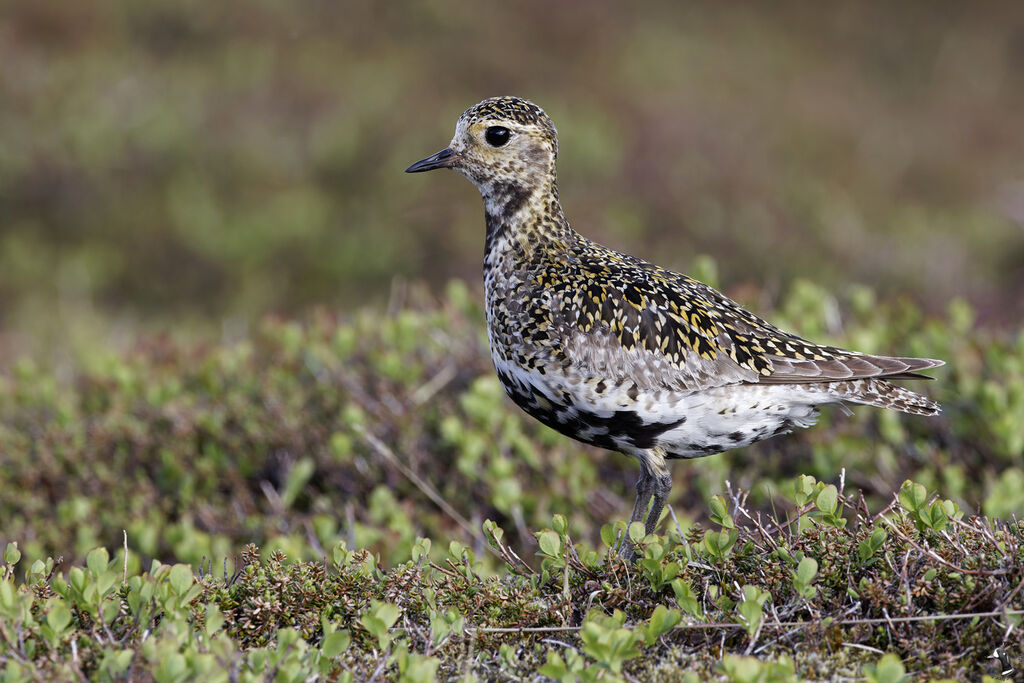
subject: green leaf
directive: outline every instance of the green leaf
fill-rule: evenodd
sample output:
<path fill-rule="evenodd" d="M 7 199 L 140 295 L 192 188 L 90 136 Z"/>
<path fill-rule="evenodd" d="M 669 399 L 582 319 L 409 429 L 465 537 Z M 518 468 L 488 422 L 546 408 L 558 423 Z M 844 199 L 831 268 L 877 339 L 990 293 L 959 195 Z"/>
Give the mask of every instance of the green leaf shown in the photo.
<path fill-rule="evenodd" d="M 58 599 L 51 602 L 46 617 L 47 623 L 58 637 L 68 628 L 72 618 L 71 612 L 65 603 Z"/>
<path fill-rule="evenodd" d="M 130 665 L 134 655 L 134 651 L 130 649 L 125 649 L 121 650 L 108 650 L 104 653 L 101 666 L 101 670 L 107 673 L 112 678 L 125 671 Z"/>
<path fill-rule="evenodd" d="M 947 499 L 940 502 L 948 519 L 953 520 L 960 520 L 963 516 L 963 512 L 955 502 Z"/>
<path fill-rule="evenodd" d="M 206 612 L 205 631 L 208 636 L 212 636 L 215 633 L 223 626 L 225 619 L 218 605 L 214 603 L 208 603 Z"/>
<path fill-rule="evenodd" d="M 5 551 L 4 558 L 5 563 L 12 566 L 18 563 L 21 558 L 21 553 L 16 542 L 11 542 L 7 544 Z"/>
<path fill-rule="evenodd" d="M 801 507 L 809 501 L 816 487 L 817 482 L 814 477 L 807 475 L 801 475 L 796 478 L 793 485 L 794 493 L 793 498 L 796 505 Z"/>
<path fill-rule="evenodd" d="M 488 536 L 499 542 L 502 540 L 504 533 L 503 529 L 498 524 L 488 518 L 483 524 L 483 529 Z"/>
<path fill-rule="evenodd" d="M 77 594 L 82 595 L 84 592 L 86 584 L 86 572 L 79 567 L 72 567 L 68 574 L 70 586 Z"/>
<path fill-rule="evenodd" d="M 743 586 L 743 600 L 736 608 L 742 620 L 749 635 L 753 635 L 757 630 L 762 618 L 763 612 L 763 606 L 767 600 L 771 597 L 770 593 L 761 590 L 757 587 L 752 585 Z"/>
<path fill-rule="evenodd" d="M 909 512 L 916 513 L 924 506 L 927 501 L 927 489 L 922 485 L 913 481 L 907 480 L 902 485 L 898 495 L 899 502 L 903 508 Z"/>
<path fill-rule="evenodd" d="M 653 645 L 662 635 L 675 627 L 681 621 L 681 611 L 668 609 L 663 605 L 658 605 L 653 612 L 650 618 L 646 629 L 645 640 L 648 645 Z"/>
<path fill-rule="evenodd" d="M 828 515 L 835 515 L 837 507 L 838 495 L 837 487 L 830 484 L 825 486 L 815 499 L 815 503 L 817 508 Z"/>
<path fill-rule="evenodd" d="M 795 675 L 795 666 L 792 660 L 785 655 L 780 656 L 776 661 L 763 661 L 755 657 L 726 654 L 716 668 L 726 675 L 727 680 L 736 683 L 785 682 L 799 680 Z"/>
<path fill-rule="evenodd" d="M 332 550 L 332 559 L 335 566 L 340 568 L 346 566 L 351 559 L 352 553 L 346 549 L 346 545 L 344 541 L 340 541 Z"/>
<path fill-rule="evenodd" d="M 95 577 L 106 571 L 109 564 L 109 554 L 105 547 L 98 547 L 89 552 L 86 559 L 87 566 L 91 574 Z"/>
<path fill-rule="evenodd" d="M 873 556 L 884 544 L 887 539 L 887 533 L 884 529 L 879 527 L 874 529 L 868 538 L 864 539 L 858 546 L 858 555 L 861 561 L 865 562 Z"/>
<path fill-rule="evenodd" d="M 451 628 L 447 620 L 443 614 L 435 614 L 431 616 L 431 632 L 433 645 L 438 646 L 450 634 Z"/>
<path fill-rule="evenodd" d="M 391 628 L 395 624 L 401 613 L 400 608 L 396 605 L 389 603 L 376 603 L 376 608 L 373 614 L 384 623 L 386 628 Z"/>
<path fill-rule="evenodd" d="M 818 563 L 814 558 L 808 557 L 804 557 L 800 562 L 796 571 L 796 579 L 804 585 L 810 584 L 818 573 Z"/>
<path fill-rule="evenodd" d="M 663 544 L 656 542 L 652 542 L 645 547 L 644 552 L 645 557 L 653 561 L 653 566 L 660 568 L 660 560 L 665 556 L 666 550 Z"/>
<path fill-rule="evenodd" d="M 450 558 L 456 562 L 461 562 L 467 555 L 470 551 L 466 545 L 456 540 L 452 540 L 449 544 L 448 553 Z"/>
<path fill-rule="evenodd" d="M 710 516 L 711 521 L 721 526 L 726 529 L 731 529 L 735 528 L 735 524 L 728 512 L 728 506 L 724 498 L 720 495 L 715 495 L 709 500 Z"/>
<path fill-rule="evenodd" d="M 102 606 L 102 618 L 108 623 L 112 622 L 117 617 L 120 612 L 121 606 L 120 601 L 116 600 L 106 600 Z"/>
<path fill-rule="evenodd" d="M 900 659 L 895 655 L 890 653 L 885 655 L 874 665 L 868 664 L 864 666 L 864 673 L 870 683 L 899 683 L 906 679 L 906 671 Z"/>
<path fill-rule="evenodd" d="M 745 585 L 743 589 L 744 600 L 755 600 L 759 605 L 763 605 L 771 596 L 770 592 L 764 591 L 753 585 Z"/>
<path fill-rule="evenodd" d="M 729 552 L 738 537 L 738 530 L 725 530 L 718 532 L 709 530 L 705 532 L 704 541 L 705 547 L 711 557 L 718 559 L 724 558 Z"/>
<path fill-rule="evenodd" d="M 946 508 L 943 504 L 943 501 L 936 501 L 930 506 L 926 506 L 922 512 L 922 518 L 926 517 L 924 513 L 927 510 L 927 519 L 926 523 L 928 527 L 938 531 L 945 529 L 948 525 L 948 518 Z"/>
<path fill-rule="evenodd" d="M 570 680 L 569 674 L 565 662 L 559 654 L 552 649 L 547 650 L 547 660 L 545 664 L 538 669 L 538 673 L 549 678 L 561 681 L 564 680 Z M 570 679 L 575 680 L 575 675 Z"/>
<path fill-rule="evenodd" d="M 545 530 L 538 533 L 538 542 L 542 553 L 550 557 L 560 557 L 561 543 L 561 539 L 555 531 Z"/>
<path fill-rule="evenodd" d="M 182 653 L 172 652 L 162 662 L 159 668 L 155 671 L 154 676 L 158 683 L 168 682 L 183 681 L 187 676 L 187 661 Z"/>
<path fill-rule="evenodd" d="M 0 579 L 0 609 L 7 611 L 13 610 L 16 603 L 16 594 L 14 585 L 10 580 L 4 579 Z"/>
<path fill-rule="evenodd" d="M 687 582 L 682 579 L 674 579 L 671 584 L 677 603 L 681 609 L 697 617 L 704 617 L 703 612 L 692 588 Z"/>
<path fill-rule="evenodd" d="M 762 606 L 755 600 L 744 600 L 737 608 L 748 634 L 753 635 L 757 630 L 762 618 L 763 613 Z"/>
<path fill-rule="evenodd" d="M 107 596 L 120 577 L 115 571 L 106 570 L 99 574 L 95 580 L 95 584 L 98 598 L 103 598 Z"/>
<path fill-rule="evenodd" d="M 186 564 L 175 564 L 170 571 L 169 576 L 169 582 L 174 593 L 181 596 L 193 585 L 193 575 L 191 566 Z"/>
<path fill-rule="evenodd" d="M 616 531 L 615 526 L 611 524 L 606 524 L 601 527 L 600 533 L 602 541 L 607 548 L 614 548 L 618 541 L 618 537 Z"/>
<path fill-rule="evenodd" d="M 817 588 L 811 585 L 818 572 L 818 564 L 812 557 L 805 557 L 801 559 L 797 568 L 794 572 L 793 582 L 796 593 L 801 597 L 805 599 L 812 599 L 817 593 Z"/>
<path fill-rule="evenodd" d="M 429 554 L 432 543 L 429 538 L 419 537 L 416 541 L 412 549 L 411 555 L 413 562 L 418 562 L 422 559 L 429 560 Z M 504 531 L 492 523 L 493 527 L 492 532 L 495 537 L 499 542 Z"/>
<path fill-rule="evenodd" d="M 380 641 L 386 637 L 388 629 L 380 619 L 371 614 L 365 614 L 360 617 L 359 621 L 374 638 Z"/>
<path fill-rule="evenodd" d="M 351 639 L 349 632 L 346 630 L 340 630 L 327 635 L 323 640 L 321 650 L 325 657 L 332 659 L 346 651 L 350 645 Z"/>

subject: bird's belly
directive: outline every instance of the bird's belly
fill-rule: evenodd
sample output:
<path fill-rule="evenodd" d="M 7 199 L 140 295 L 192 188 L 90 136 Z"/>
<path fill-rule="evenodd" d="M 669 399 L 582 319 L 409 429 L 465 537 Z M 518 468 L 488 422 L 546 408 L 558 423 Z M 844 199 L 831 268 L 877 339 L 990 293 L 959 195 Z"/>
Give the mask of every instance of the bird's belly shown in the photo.
<path fill-rule="evenodd" d="M 528 369 L 495 357 L 495 366 L 499 379 L 509 396 L 523 410 L 544 424 L 567 436 L 599 447 L 628 452 L 661 447 L 669 458 L 694 458 L 743 447 L 760 440 L 813 424 L 817 417 L 816 405 L 822 402 L 822 394 L 798 392 L 786 385 L 738 384 L 692 392 L 676 392 L 668 390 L 639 390 L 628 382 L 615 383 L 587 378 L 569 377 L 552 368 Z"/>
<path fill-rule="evenodd" d="M 659 442 L 669 457 L 687 458 L 700 457 L 747 446 L 758 441 L 790 432 L 795 428 L 809 427 L 817 421 L 818 413 L 817 406 L 824 402 L 824 394 L 808 392 L 785 385 L 738 384 L 708 389 L 691 395 L 685 403 L 690 417 L 686 424 L 689 429 L 672 429 L 661 435 Z"/>

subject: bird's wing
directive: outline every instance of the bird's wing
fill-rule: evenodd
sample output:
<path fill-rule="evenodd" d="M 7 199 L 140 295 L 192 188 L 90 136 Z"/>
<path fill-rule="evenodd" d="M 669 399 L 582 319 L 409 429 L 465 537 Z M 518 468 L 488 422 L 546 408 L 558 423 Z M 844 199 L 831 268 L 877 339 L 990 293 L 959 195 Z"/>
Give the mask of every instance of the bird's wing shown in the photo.
<path fill-rule="evenodd" d="M 694 391 L 737 383 L 809 383 L 873 377 L 905 378 L 918 376 L 917 371 L 943 364 L 936 360 L 874 356 L 812 343 L 781 330 L 749 312 L 714 289 L 687 276 L 665 270 L 629 256 L 610 251 L 589 257 L 585 255 L 560 263 L 556 275 L 549 271 L 539 276 L 536 283 L 546 300 L 544 307 L 557 334 L 545 336 L 562 340 L 554 352 L 580 375 L 635 382 L 641 389 L 665 387 L 674 390 Z"/>
<path fill-rule="evenodd" d="M 764 383 L 821 382 L 868 378 L 909 379 L 931 379 L 919 371 L 944 365 L 943 361 L 931 359 L 872 355 L 831 346 L 816 344 L 780 329 L 746 310 L 711 287 L 688 278 L 700 293 L 702 299 L 709 302 L 709 307 L 719 312 L 725 330 L 716 339 L 722 347 L 739 342 L 747 346 L 747 353 L 759 355 L 767 365 L 767 371 L 762 365 L 757 382 Z"/>

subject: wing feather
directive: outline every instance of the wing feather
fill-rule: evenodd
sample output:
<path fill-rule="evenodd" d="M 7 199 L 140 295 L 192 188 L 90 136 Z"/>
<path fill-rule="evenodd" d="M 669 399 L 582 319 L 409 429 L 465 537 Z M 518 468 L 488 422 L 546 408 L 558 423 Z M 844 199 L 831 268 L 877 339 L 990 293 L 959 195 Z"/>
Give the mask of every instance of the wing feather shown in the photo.
<path fill-rule="evenodd" d="M 813 343 L 775 327 L 707 285 L 624 254 L 588 242 L 586 251 L 555 263 L 536 278 L 532 298 L 543 300 L 547 319 L 545 341 L 561 340 L 556 349 L 547 344 L 547 351 L 582 376 L 606 378 L 614 382 L 632 382 L 640 388 L 666 388 L 677 391 L 696 391 L 738 383 L 813 383 L 875 378 L 907 379 L 924 377 L 917 372 L 943 365 L 939 360 L 872 355 Z"/>

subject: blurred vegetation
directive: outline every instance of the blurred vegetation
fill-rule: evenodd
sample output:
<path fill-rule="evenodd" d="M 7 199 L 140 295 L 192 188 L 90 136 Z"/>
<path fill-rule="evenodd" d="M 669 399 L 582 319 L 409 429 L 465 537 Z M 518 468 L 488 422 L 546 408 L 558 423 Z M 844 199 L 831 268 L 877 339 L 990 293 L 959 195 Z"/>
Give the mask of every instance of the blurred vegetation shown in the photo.
<path fill-rule="evenodd" d="M 448 143 L 457 114 L 486 95 L 513 93 L 533 98 L 550 112 L 561 131 L 560 189 L 570 217 L 581 231 L 618 248 L 683 269 L 700 252 L 714 255 L 730 288 L 758 282 L 768 305 L 799 275 L 837 291 L 850 282 L 867 282 L 886 298 L 906 290 L 935 313 L 956 295 L 970 300 L 983 320 L 1013 323 L 1024 313 L 1024 141 L 1019 124 L 1024 108 L 1024 14 L 1019 3 L 986 3 L 984 9 L 952 2 L 906 4 L 846 2 L 818 8 L 802 3 L 646 3 L 644 12 L 613 2 L 427 3 L 114 0 L 101 3 L 17 0 L 5 4 L 0 30 L 0 367 L 16 352 L 53 353 L 53 363 L 74 343 L 127 344 L 138 327 L 237 338 L 266 311 L 295 312 L 316 304 L 346 309 L 370 302 L 383 306 L 393 276 L 425 279 L 438 288 L 455 276 L 477 283 L 483 231 L 479 201 L 463 178 L 405 177 L 403 167 Z"/>

